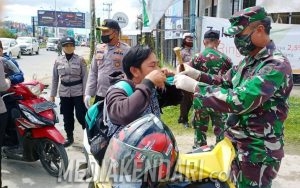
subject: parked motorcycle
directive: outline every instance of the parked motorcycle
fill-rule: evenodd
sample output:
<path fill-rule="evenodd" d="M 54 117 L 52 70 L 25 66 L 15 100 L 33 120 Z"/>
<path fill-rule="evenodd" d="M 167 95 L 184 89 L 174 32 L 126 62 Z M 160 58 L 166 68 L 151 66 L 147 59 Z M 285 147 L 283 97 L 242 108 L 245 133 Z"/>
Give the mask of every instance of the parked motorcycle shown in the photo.
<path fill-rule="evenodd" d="M 186 154 L 178 152 L 177 146 L 175 138 L 169 128 L 155 116 L 153 114 L 149 114 L 138 119 L 125 127 L 111 139 L 101 167 L 95 165 L 96 161 L 89 151 L 89 147 L 86 135 L 84 135 L 84 144 L 87 163 L 87 173 L 86 178 L 93 177 L 90 181 L 89 188 L 108 188 L 112 187 L 112 180 L 114 180 L 114 186 L 118 187 L 148 187 L 171 188 L 210 188 L 214 187 L 221 188 L 233 188 L 235 187 L 230 177 L 231 165 L 236 155 L 235 150 L 230 140 L 226 138 L 214 146 L 206 146 L 200 147 Z M 147 182 L 143 186 L 140 180 L 146 178 Z M 131 183 L 133 182 L 140 182 L 140 183 Z"/>
<path fill-rule="evenodd" d="M 44 89 L 44 85 L 36 81 L 28 83 L 22 83 L 14 85 L 8 90 L 8 92 L 2 95 L 3 100 L 9 103 L 9 101 L 16 103 L 10 108 L 8 108 L 10 119 L 8 127 L 14 128 L 17 142 L 15 146 L 8 142 L 10 139 L 14 140 L 11 135 L 6 135 L 4 146 L 2 149 L 2 154 L 4 158 L 24 161 L 29 162 L 40 160 L 42 165 L 51 176 L 58 177 L 68 168 L 68 157 L 63 144 L 65 140 L 61 133 L 54 127 L 55 123 L 58 123 L 58 118 L 54 108 L 56 107 L 55 103 L 48 101 L 40 95 Z"/>

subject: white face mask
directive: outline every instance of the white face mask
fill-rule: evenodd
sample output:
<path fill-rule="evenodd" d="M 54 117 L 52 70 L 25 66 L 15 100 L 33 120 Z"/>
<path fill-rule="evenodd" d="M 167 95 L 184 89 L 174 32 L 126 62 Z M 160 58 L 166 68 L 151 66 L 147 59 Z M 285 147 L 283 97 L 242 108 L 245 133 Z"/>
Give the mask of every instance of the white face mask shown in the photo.
<path fill-rule="evenodd" d="M 75 47 L 73 46 L 66 46 L 62 48 L 64 49 L 63 50 L 65 54 L 70 54 L 74 53 L 75 49 Z"/>

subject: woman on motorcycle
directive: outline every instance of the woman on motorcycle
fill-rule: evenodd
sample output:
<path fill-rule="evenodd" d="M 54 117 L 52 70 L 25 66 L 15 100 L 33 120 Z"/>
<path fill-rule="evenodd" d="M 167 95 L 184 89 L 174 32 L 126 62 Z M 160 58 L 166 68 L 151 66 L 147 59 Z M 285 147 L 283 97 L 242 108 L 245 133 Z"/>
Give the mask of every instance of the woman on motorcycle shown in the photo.
<path fill-rule="evenodd" d="M 121 130 L 126 125 L 147 114 L 153 114 L 158 118 L 160 118 L 161 108 L 170 105 L 176 105 L 180 102 L 181 96 L 181 91 L 172 86 L 166 84 L 166 78 L 175 74 L 167 69 L 162 69 L 159 67 L 159 63 L 153 51 L 147 46 L 136 45 L 130 49 L 123 59 L 123 70 L 126 75 L 125 81 L 129 83 L 133 89 L 134 93 L 127 97 L 126 91 L 113 85 L 109 89 L 106 96 L 106 101 L 108 116 L 109 117 L 108 124 L 110 130 L 117 132 Z M 113 183 L 117 186 L 117 182 Z"/>

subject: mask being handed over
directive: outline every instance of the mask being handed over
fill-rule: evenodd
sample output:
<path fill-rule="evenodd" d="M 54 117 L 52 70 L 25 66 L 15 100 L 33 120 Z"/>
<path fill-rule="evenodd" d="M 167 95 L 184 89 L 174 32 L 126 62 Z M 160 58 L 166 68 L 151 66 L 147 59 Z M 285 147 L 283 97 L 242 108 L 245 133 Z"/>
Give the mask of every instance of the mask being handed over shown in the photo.
<path fill-rule="evenodd" d="M 254 50 L 256 46 L 253 43 L 251 39 L 251 37 L 253 33 L 253 32 L 247 35 L 235 36 L 234 41 L 236 47 L 240 53 L 241 55 L 246 56 L 250 54 L 248 53 Z"/>

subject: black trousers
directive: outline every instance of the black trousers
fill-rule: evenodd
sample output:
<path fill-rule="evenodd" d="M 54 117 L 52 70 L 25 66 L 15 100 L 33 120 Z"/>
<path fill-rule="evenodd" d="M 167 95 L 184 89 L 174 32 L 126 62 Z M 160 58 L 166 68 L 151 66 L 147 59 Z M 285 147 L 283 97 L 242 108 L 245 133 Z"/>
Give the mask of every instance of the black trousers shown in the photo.
<path fill-rule="evenodd" d="M 7 121 L 8 115 L 7 113 L 3 113 L 1 114 L 0 115 L 0 188 L 2 187 L 2 176 L 1 172 L 2 166 L 1 167 L 2 154 L 1 154 L 3 143 L 5 132 L 5 130 L 7 125 L 8 119 Z"/>
<path fill-rule="evenodd" d="M 182 98 L 180 105 L 180 116 L 178 121 L 183 123 L 187 123 L 188 121 L 188 114 L 193 102 L 193 93 L 192 93 L 182 90 L 183 97 Z"/>
<path fill-rule="evenodd" d="M 81 125 L 83 130 L 85 127 L 85 115 L 87 110 L 83 101 L 83 96 L 78 96 L 76 97 L 60 97 L 60 112 L 63 116 L 64 126 L 64 128 L 67 134 L 68 139 L 69 138 L 73 137 L 74 125 L 75 122 L 74 117 L 74 107 L 75 109 L 75 114 L 78 121 Z"/>

